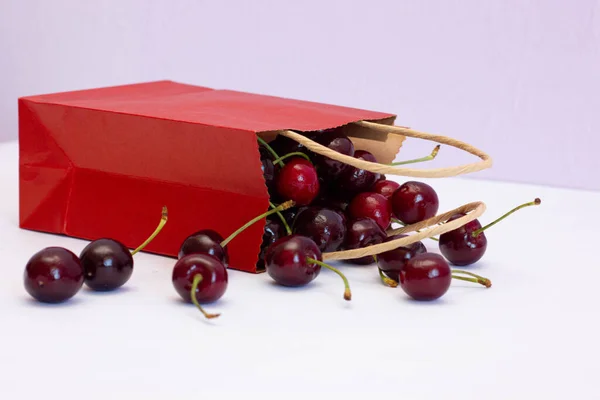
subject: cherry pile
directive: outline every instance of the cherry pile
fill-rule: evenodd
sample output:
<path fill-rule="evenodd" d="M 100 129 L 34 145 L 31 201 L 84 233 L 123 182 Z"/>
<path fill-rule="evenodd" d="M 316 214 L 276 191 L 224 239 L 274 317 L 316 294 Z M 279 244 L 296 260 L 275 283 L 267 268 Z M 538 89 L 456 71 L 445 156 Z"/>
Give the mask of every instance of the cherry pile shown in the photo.
<path fill-rule="evenodd" d="M 208 318 L 215 318 L 221 314 L 206 312 L 201 305 L 218 301 L 227 291 L 229 260 L 227 245 L 246 228 L 258 222 L 264 222 L 264 230 L 257 268 L 264 271 L 277 283 L 284 286 L 304 286 L 316 279 L 323 267 L 341 276 L 345 287 L 343 297 L 347 301 L 352 297 L 348 281 L 341 271 L 323 262 L 323 253 L 363 248 L 397 239 L 406 235 L 387 236 L 393 224 L 410 225 L 435 216 L 439 208 L 439 196 L 430 185 L 417 181 L 408 181 L 401 184 L 386 179 L 384 175 L 360 169 L 312 152 L 302 145 L 280 134 L 270 144 L 258 137 L 263 176 L 270 198 L 270 209 L 247 222 L 226 237 L 226 233 L 203 227 L 183 240 L 173 267 L 171 280 L 176 293 L 187 303 L 192 303 Z M 485 230 L 520 208 L 541 203 L 538 199 L 517 207 L 485 227 L 475 220 L 433 239 L 439 242 L 439 254 L 428 251 L 421 241 L 375 255 L 345 260 L 349 263 L 361 265 L 376 264 L 382 282 L 391 287 L 400 286 L 407 295 L 416 300 L 434 300 L 448 292 L 452 278 L 491 287 L 491 281 L 465 270 L 451 269 L 450 265 L 467 266 L 480 260 L 487 248 Z M 25 267 L 24 282 L 26 291 L 38 301 L 50 303 L 64 302 L 77 294 L 84 283 L 93 291 L 113 291 L 126 284 L 133 274 L 133 256 L 155 238 L 167 222 L 167 208 L 164 207 L 159 225 L 149 238 L 131 253 L 120 241 L 109 238 L 100 238 L 89 243 L 78 256 L 65 248 L 49 247 L 33 255 Z M 355 149 L 353 141 L 338 128 L 304 134 L 325 147 L 348 156 L 372 162 L 378 162 L 371 152 Z M 440 148 L 436 146 L 430 156 L 391 164 L 396 165 L 432 160 Z M 449 219 L 453 220 L 463 215 L 456 214 Z"/>

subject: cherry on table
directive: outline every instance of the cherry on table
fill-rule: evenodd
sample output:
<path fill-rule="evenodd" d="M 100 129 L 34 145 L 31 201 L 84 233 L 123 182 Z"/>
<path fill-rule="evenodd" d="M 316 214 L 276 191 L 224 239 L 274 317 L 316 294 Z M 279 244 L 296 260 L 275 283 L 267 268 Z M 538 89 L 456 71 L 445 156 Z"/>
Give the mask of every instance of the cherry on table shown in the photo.
<path fill-rule="evenodd" d="M 360 218 L 367 217 L 372 219 L 385 231 L 390 225 L 392 212 L 389 200 L 381 194 L 369 192 L 364 192 L 355 196 L 350 203 L 348 209 L 350 215 L 354 218 Z"/>
<path fill-rule="evenodd" d="M 400 186 L 400 184 L 394 181 L 384 179 L 376 182 L 371 190 L 376 193 L 380 194 L 389 199 L 390 199 L 394 193 Z"/>
<path fill-rule="evenodd" d="M 351 166 L 348 167 L 339 177 L 338 186 L 340 191 L 352 195 L 370 190 L 379 179 L 379 174 Z M 372 162 L 377 162 L 375 156 L 370 152 L 362 150 L 357 150 L 354 154 L 354 158 Z"/>
<path fill-rule="evenodd" d="M 395 216 L 401 221 L 406 224 L 413 224 L 435 216 L 439 207 L 439 200 L 436 191 L 429 185 L 425 183 L 416 181 L 408 181 L 401 185 L 394 193 L 391 198 L 392 209 Z"/>
<path fill-rule="evenodd" d="M 168 212 L 167 207 L 163 207 L 162 209 L 160 222 L 154 232 L 139 246 L 131 252 L 125 245 L 115 239 L 107 238 L 103 238 L 97 239 L 89 243 L 81 252 L 79 256 L 80 261 L 85 273 L 84 280 L 86 286 L 95 291 L 109 291 L 114 290 L 122 286 L 129 280 L 132 275 L 134 267 L 133 255 L 145 248 L 158 234 L 167 222 L 168 218 Z"/>
<path fill-rule="evenodd" d="M 189 254 L 200 253 L 214 256 L 226 265 L 229 263 L 229 258 L 227 249 L 221 245 L 224 239 L 219 233 L 211 229 L 205 229 L 194 233 L 186 238 L 181 245 L 178 254 L 179 259 Z"/>
<path fill-rule="evenodd" d="M 441 255 L 433 253 L 422 253 L 411 257 L 399 273 L 399 284 L 403 291 L 415 300 L 426 301 L 438 299 L 446 293 L 450 286 L 452 278 L 451 268 L 447 262 Z"/>
<path fill-rule="evenodd" d="M 61 247 L 47 247 L 34 254 L 27 262 L 24 273 L 24 286 L 28 294 L 38 301 L 46 303 L 58 303 L 63 302 L 73 297 L 82 287 L 84 280 L 84 271 L 78 256 L 66 249 Z"/>
<path fill-rule="evenodd" d="M 214 318 L 220 315 L 207 313 L 200 304 L 215 302 L 223 296 L 228 286 L 228 277 L 227 268 L 215 257 L 205 254 L 190 254 L 181 258 L 175 263 L 172 274 L 172 283 L 176 291 L 185 302 L 194 303 L 206 318 Z"/>
<path fill-rule="evenodd" d="M 337 269 L 322 262 L 322 254 L 315 242 L 308 238 L 297 234 L 293 234 L 279 239 L 268 248 L 265 257 L 266 270 L 269 276 L 278 284 L 291 287 L 303 286 L 314 280 L 320 273 L 322 267 L 328 268 L 339 275 L 343 279 L 345 287 L 344 296 L 345 300 L 351 300 L 351 294 L 348 282 L 345 276 Z"/>
<path fill-rule="evenodd" d="M 292 157 L 279 172 L 276 179 L 277 192 L 281 198 L 288 200 L 292 200 L 299 205 L 308 205 L 315 199 L 319 192 L 319 181 L 317 173 L 312 163 L 301 157 Z"/>
<path fill-rule="evenodd" d="M 405 246 L 401 246 L 391 250 L 381 253 L 377 255 L 377 261 L 379 270 L 383 272 L 386 276 L 396 282 L 399 282 L 399 274 L 409 260 L 419 254 L 428 252 L 425 246 L 420 240 L 411 244 Z M 409 235 L 399 234 L 385 238 L 384 242 L 388 242 L 408 236 Z M 392 284 L 392 286 L 396 286 L 396 284 Z"/>
<path fill-rule="evenodd" d="M 344 241 L 346 230 L 346 219 L 343 214 L 329 208 L 311 206 L 299 213 L 292 227 L 293 233 L 307 237 L 315 242 L 321 252 L 328 252 L 337 251 Z"/>
<path fill-rule="evenodd" d="M 522 208 L 541 204 L 541 200 L 537 197 L 534 201 L 522 204 L 516 207 L 484 227 L 480 223 L 477 219 L 473 220 L 458 228 L 440 235 L 439 240 L 439 249 L 443 256 L 451 263 L 458 266 L 464 266 L 472 264 L 480 260 L 486 252 L 487 246 L 487 239 L 484 231 L 502 220 L 516 211 Z M 457 213 L 447 220 L 452 221 L 466 215 L 461 213 Z"/>
<path fill-rule="evenodd" d="M 384 230 L 371 218 L 363 217 L 348 220 L 346 238 L 342 247 L 346 250 L 350 250 L 367 247 L 368 246 L 382 243 L 386 238 L 387 236 Z M 345 260 L 346 262 L 359 265 L 367 265 L 375 262 L 375 258 L 372 256 L 366 256 L 357 258 Z"/>

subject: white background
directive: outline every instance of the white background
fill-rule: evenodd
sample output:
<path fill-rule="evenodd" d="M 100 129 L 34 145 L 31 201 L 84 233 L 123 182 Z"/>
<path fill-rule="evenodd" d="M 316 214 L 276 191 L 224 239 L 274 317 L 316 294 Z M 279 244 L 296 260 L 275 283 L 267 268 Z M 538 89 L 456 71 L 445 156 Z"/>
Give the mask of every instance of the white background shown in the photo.
<path fill-rule="evenodd" d="M 206 310 L 223 313 L 219 319 L 207 322 L 193 306 L 182 304 L 170 282 L 173 259 L 140 253 L 135 256 L 135 273 L 123 291 L 99 294 L 84 289 L 69 302 L 56 306 L 42 305 L 31 300 L 23 288 L 22 275 L 27 259 L 41 248 L 52 245 L 66 246 L 78 254 L 88 242 L 18 229 L 17 173 L 16 144 L 0 146 L 0 186 L 6 195 L 0 197 L 0 252 L 3 261 L 0 285 L 0 399 L 92 399 L 205 399 L 208 391 L 218 394 L 233 392 L 241 398 L 295 398 L 307 393 L 329 394 L 334 399 L 353 393 L 363 398 L 441 399 L 576 399 L 600 399 L 597 375 L 600 344 L 598 285 L 600 277 L 597 249 L 600 193 L 458 179 L 431 180 L 441 199 L 440 213 L 470 201 L 483 200 L 489 206 L 481 221 L 486 223 L 516 205 L 540 197 L 542 206 L 523 209 L 487 232 L 489 247 L 483 259 L 469 269 L 492 279 L 493 287 L 489 289 L 456 280 L 441 300 L 427 304 L 408 300 L 401 290 L 380 285 L 375 267 L 341 266 L 352 286 L 353 301 L 342 300 L 343 286 L 338 276 L 325 270 L 311 285 L 300 289 L 281 288 L 272 283 L 269 276 L 230 271 L 230 285 L 224 297 Z M 437 251 L 434 241 L 426 240 L 429 251 Z"/>

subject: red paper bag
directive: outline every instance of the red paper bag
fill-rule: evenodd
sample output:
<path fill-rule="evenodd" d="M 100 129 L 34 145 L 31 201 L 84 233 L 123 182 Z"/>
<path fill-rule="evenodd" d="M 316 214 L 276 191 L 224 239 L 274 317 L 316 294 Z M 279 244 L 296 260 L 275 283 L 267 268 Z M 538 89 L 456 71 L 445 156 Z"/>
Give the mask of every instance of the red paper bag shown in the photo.
<path fill-rule="evenodd" d="M 103 237 L 113 238 L 132 248 L 137 247 L 156 228 L 163 204 L 169 208 L 169 221 L 161 233 L 146 247 L 145 251 L 176 257 L 182 241 L 189 235 L 201 229 L 214 229 L 224 237 L 269 208 L 269 197 L 262 174 L 256 134 L 270 140 L 278 130 L 315 131 L 337 127 L 364 120 L 392 124 L 396 115 L 324 104 L 225 90 L 218 90 L 166 81 L 146 83 L 19 98 L 20 192 L 20 224 L 22 228 L 91 240 Z M 256 222 L 228 245 L 231 268 L 255 273 L 264 225 Z M 404 139 L 401 135 L 368 135 L 354 127 L 348 126 L 348 132 L 357 147 L 374 152 L 381 162 L 391 162 Z"/>

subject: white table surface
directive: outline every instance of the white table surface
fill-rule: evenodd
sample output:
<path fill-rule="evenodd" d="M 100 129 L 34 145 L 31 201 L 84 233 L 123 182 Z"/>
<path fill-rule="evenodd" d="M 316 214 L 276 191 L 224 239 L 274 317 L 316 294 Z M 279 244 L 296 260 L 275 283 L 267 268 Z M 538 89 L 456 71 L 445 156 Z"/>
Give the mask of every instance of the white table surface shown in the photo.
<path fill-rule="evenodd" d="M 230 271 L 230 285 L 222 300 L 206 309 L 223 313 L 219 319 L 207 322 L 193 306 L 180 303 L 170 281 L 173 259 L 142 253 L 136 255 L 134 275 L 124 290 L 100 295 L 84 289 L 68 303 L 52 306 L 33 302 L 24 290 L 22 277 L 25 264 L 33 252 L 50 245 L 66 246 L 78 254 L 86 241 L 18 229 L 18 170 L 17 143 L 0 144 L 0 252 L 2 256 L 0 290 L 0 399 L 42 398 L 47 399 L 107 398 L 206 399 L 206 393 L 234 392 L 247 398 L 298 397 L 306 393 L 389 395 L 405 399 L 600 399 L 599 367 L 600 349 L 600 258 L 597 253 L 600 193 L 456 178 L 429 180 L 441 197 L 440 212 L 477 199 L 486 202 L 488 209 L 481 219 L 484 224 L 518 204 L 540 196 L 543 205 L 522 210 L 487 232 L 489 247 L 484 259 L 469 269 L 493 279 L 492 289 L 454 280 L 450 290 L 440 301 L 425 303 L 409 301 L 402 291 L 381 286 L 375 267 L 342 266 L 354 291 L 351 303 L 342 300 L 343 285 L 338 276 L 326 270 L 307 288 L 291 289 L 275 286 L 267 275 Z M 431 251 L 437 251 L 436 243 L 429 240 L 424 242 Z"/>

